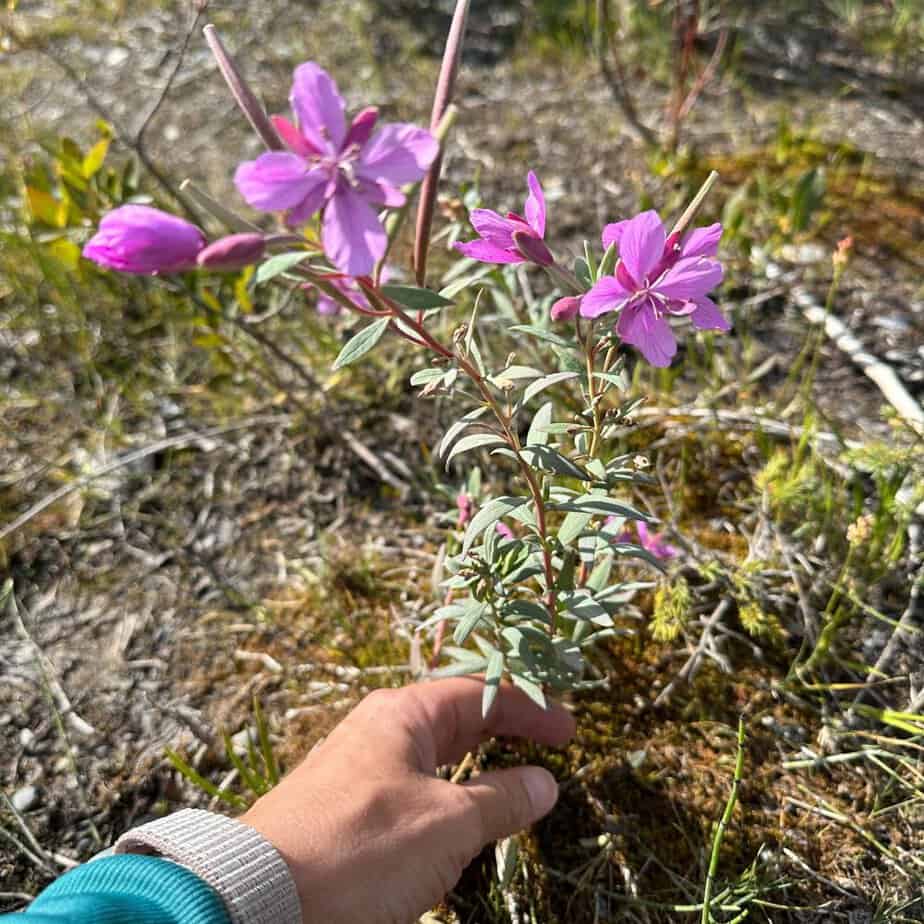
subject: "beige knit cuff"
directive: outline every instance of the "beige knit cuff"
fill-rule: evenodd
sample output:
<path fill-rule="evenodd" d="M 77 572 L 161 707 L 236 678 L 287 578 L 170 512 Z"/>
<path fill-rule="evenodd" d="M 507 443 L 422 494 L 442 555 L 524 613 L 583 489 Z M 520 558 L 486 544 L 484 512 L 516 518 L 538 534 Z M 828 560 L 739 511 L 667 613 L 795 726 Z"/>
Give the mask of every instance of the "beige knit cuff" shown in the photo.
<path fill-rule="evenodd" d="M 300 924 L 302 919 L 299 899 L 290 871 L 278 851 L 253 828 L 229 818 L 198 809 L 185 809 L 127 832 L 115 844 L 114 853 L 157 854 L 191 870 L 215 890 L 224 902 L 233 924 Z"/>

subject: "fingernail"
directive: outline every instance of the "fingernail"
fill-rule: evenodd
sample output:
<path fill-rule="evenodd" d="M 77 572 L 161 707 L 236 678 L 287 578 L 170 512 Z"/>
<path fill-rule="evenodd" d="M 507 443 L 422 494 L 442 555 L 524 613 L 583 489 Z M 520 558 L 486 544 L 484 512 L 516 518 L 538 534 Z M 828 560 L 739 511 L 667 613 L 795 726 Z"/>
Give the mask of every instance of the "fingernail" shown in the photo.
<path fill-rule="evenodd" d="M 554 806 L 558 797 L 558 785 L 554 777 L 544 768 L 528 766 L 522 769 L 523 783 L 527 791 L 534 817 L 537 820 L 547 814 Z"/>

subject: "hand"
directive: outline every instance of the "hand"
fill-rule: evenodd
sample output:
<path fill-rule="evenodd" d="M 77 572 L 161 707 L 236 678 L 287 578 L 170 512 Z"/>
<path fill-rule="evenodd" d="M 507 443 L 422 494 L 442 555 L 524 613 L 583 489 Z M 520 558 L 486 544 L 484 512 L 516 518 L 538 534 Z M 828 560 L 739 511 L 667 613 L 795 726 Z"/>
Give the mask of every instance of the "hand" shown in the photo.
<path fill-rule="evenodd" d="M 290 774 L 241 818 L 274 844 L 290 867 L 298 889 L 305 924 L 409 924 L 435 904 L 456 884 L 464 868 L 488 843 L 520 831 L 548 813 L 557 801 L 557 783 L 545 768 L 526 766 L 485 773 L 460 786 L 435 777 L 436 766 L 457 762 L 481 742 L 497 734 L 527 737 L 545 744 L 562 746 L 574 733 L 574 720 L 562 707 L 553 704 L 544 712 L 518 690 L 503 685 L 487 719 L 481 719 L 482 681 L 472 678 L 457 678 L 372 693 Z"/>

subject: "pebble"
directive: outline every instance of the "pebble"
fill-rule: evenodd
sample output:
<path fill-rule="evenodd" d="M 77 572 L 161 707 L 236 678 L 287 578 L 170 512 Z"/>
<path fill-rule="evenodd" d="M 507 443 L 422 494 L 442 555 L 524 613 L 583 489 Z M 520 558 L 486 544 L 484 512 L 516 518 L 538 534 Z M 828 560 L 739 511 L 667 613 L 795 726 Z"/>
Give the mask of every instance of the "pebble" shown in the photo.
<path fill-rule="evenodd" d="M 19 743 L 23 748 L 27 749 L 32 745 L 35 740 L 35 735 L 29 728 L 22 728 L 19 734 Z"/>
<path fill-rule="evenodd" d="M 32 785 L 28 785 L 19 789 L 12 795 L 11 800 L 13 807 L 17 812 L 24 813 L 30 811 L 38 805 L 40 800 L 40 794 L 38 788 Z"/>

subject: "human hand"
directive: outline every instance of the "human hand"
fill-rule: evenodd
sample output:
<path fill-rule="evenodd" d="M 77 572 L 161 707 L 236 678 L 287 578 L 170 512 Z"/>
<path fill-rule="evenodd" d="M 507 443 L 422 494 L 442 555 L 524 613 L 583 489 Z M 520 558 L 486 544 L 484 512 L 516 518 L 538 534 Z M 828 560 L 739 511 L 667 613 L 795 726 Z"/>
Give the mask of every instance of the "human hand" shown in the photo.
<path fill-rule="evenodd" d="M 299 892 L 304 924 L 408 924 L 439 901 L 454 886 L 466 865 L 490 842 L 518 832 L 548 814 L 558 798 L 557 783 L 544 768 L 526 766 L 484 773 L 461 786 L 435 777 L 436 766 L 457 762 L 482 741 L 497 735 L 517 736 L 560 747 L 574 734 L 574 719 L 558 704 L 543 711 L 518 690 L 503 685 L 486 720 L 481 717 L 482 681 L 472 678 L 457 678 L 372 693 L 281 783 L 258 801 L 240 820 L 255 828 L 280 851 L 291 871 Z"/>

